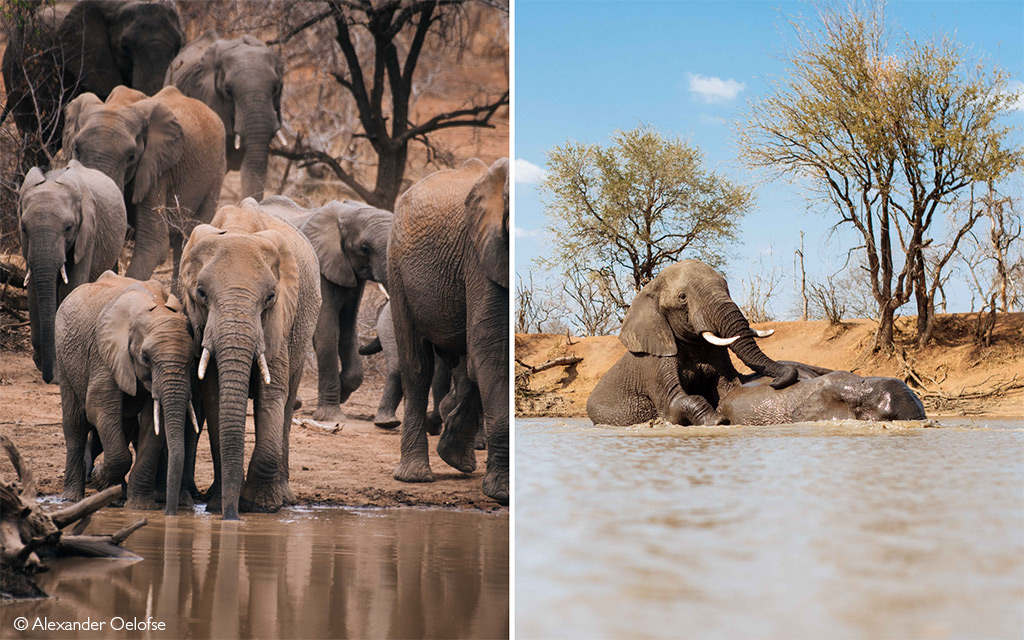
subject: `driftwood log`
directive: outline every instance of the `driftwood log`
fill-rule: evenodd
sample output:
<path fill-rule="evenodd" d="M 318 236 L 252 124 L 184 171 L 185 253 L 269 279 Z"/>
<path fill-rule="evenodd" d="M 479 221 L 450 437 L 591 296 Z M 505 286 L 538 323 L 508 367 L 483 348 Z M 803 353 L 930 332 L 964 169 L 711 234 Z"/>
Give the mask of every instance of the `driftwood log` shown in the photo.
<path fill-rule="evenodd" d="M 36 491 L 32 472 L 8 437 L 0 434 L 0 444 L 7 453 L 18 477 L 17 481 L 9 483 L 0 478 L 0 574 L 2 578 L 0 594 L 4 598 L 47 596 L 36 584 L 30 576 L 47 569 L 42 560 L 53 557 L 76 556 L 106 558 L 140 558 L 119 546 L 132 533 L 146 524 L 145 518 L 111 535 L 81 535 L 92 514 L 120 497 L 122 489 L 120 485 L 115 485 L 72 505 L 51 513 L 42 512 L 36 500 Z"/>

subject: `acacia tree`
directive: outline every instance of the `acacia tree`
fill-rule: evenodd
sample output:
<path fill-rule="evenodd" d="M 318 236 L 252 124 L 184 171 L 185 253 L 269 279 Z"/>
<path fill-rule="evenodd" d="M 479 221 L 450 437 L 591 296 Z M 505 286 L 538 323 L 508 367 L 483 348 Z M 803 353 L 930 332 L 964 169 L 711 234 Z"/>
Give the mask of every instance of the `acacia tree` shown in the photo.
<path fill-rule="evenodd" d="M 611 137 L 611 146 L 570 142 L 548 151 L 547 174 L 540 187 L 555 244 L 553 256 L 540 262 L 567 280 L 576 279 L 594 300 L 605 299 L 621 311 L 627 310 L 635 294 L 665 266 L 685 256 L 699 257 L 718 267 L 723 262 L 726 246 L 736 238 L 737 222 L 752 205 L 753 192 L 705 168 L 701 151 L 680 138 L 668 139 L 647 124 L 629 131 L 616 131 Z"/>
<path fill-rule="evenodd" d="M 416 74 L 429 35 L 443 37 L 445 26 L 469 0 L 331 0 L 294 15 L 296 22 L 268 44 L 285 44 L 300 34 L 321 24 L 334 26 L 333 39 L 341 54 L 339 67 L 329 73 L 355 104 L 360 130 L 356 135 L 368 142 L 376 158 L 373 183 L 364 180 L 358 173 L 345 167 L 344 157 L 333 154 L 299 137 L 291 149 L 274 149 L 273 153 L 294 160 L 325 165 L 363 201 L 390 211 L 402 189 L 411 144 L 416 141 L 430 148 L 429 136 L 433 133 L 456 127 L 493 127 L 491 120 L 500 108 L 509 106 L 509 92 L 506 84 L 460 109 L 438 113 L 413 121 Z M 507 4 L 492 2 L 490 10 L 508 12 Z"/>
<path fill-rule="evenodd" d="M 789 59 L 789 74 L 777 82 L 765 99 L 753 104 L 741 140 L 749 164 L 778 173 L 802 178 L 831 205 L 840 225 L 851 225 L 862 237 L 872 294 L 878 306 L 879 325 L 873 348 L 887 350 L 892 347 L 895 311 L 917 294 L 919 343 L 927 341 L 931 331 L 935 293 L 957 245 L 977 220 L 977 215 L 957 216 L 959 209 L 949 204 L 973 183 L 1002 180 L 1021 164 L 1023 152 L 1010 141 L 1011 128 L 1000 124 L 999 117 L 1009 111 L 1017 96 L 1008 90 L 1006 72 L 966 61 L 961 48 L 949 39 L 921 44 L 907 36 L 895 50 L 887 40 L 882 7 L 859 11 L 821 10 L 821 30 L 811 30 L 794 23 L 798 45 Z M 933 246 L 933 224 L 940 219 L 949 239 L 941 249 Z"/>

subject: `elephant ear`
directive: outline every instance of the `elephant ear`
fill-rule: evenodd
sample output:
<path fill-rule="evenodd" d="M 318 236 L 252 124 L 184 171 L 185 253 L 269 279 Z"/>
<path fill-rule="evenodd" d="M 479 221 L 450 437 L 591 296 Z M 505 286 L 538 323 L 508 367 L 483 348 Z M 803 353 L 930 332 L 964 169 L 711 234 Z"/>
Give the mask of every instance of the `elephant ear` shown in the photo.
<path fill-rule="evenodd" d="M 356 275 L 343 251 L 342 236 L 340 227 L 341 221 L 337 212 L 327 205 L 309 217 L 299 228 L 310 242 L 319 260 L 321 276 L 341 287 L 355 287 L 358 283 Z"/>
<path fill-rule="evenodd" d="M 278 283 L 276 299 L 269 311 L 264 329 L 265 348 L 269 359 L 275 357 L 286 345 L 296 315 L 298 304 L 299 278 L 297 261 L 284 235 L 274 230 L 267 230 L 255 234 L 273 245 L 277 258 L 277 273 Z"/>
<path fill-rule="evenodd" d="M 193 254 L 198 243 L 208 237 L 225 234 L 223 230 L 208 224 L 200 224 L 194 228 L 184 246 L 181 257 L 179 275 L 180 283 L 179 290 L 183 293 L 186 313 L 195 326 L 199 327 L 196 304 L 191 294 L 196 290 L 199 272 L 203 265 L 195 260 Z"/>
<path fill-rule="evenodd" d="M 468 194 L 465 201 L 466 224 L 469 236 L 479 258 L 480 264 L 489 279 L 507 289 L 509 285 L 508 267 L 509 253 L 508 212 L 508 158 L 502 158 L 495 162 L 478 180 Z"/>
<path fill-rule="evenodd" d="M 661 312 L 658 302 L 658 283 L 657 279 L 645 286 L 633 301 L 624 320 L 619 336 L 620 340 L 630 352 L 648 354 L 658 356 L 676 356 L 677 350 L 674 335 L 669 324 Z"/>
<path fill-rule="evenodd" d="M 133 321 L 140 313 L 146 313 L 157 307 L 157 302 L 149 292 L 138 289 L 133 286 L 126 289 L 103 308 L 97 319 L 96 330 L 96 346 L 102 361 L 109 368 L 118 387 L 125 393 L 132 396 L 136 394 L 137 380 L 129 348 L 130 327 Z"/>
<path fill-rule="evenodd" d="M 133 204 L 139 204 L 159 182 L 161 176 L 181 160 L 184 148 L 184 133 L 172 111 L 157 100 L 149 99 L 136 103 L 131 107 L 142 113 L 148 123 L 145 148 L 135 173 L 135 184 L 132 200 Z"/>
<path fill-rule="evenodd" d="M 97 95 L 90 93 L 83 93 L 68 104 L 65 108 L 65 123 L 62 141 L 65 157 L 69 159 L 73 157 L 72 146 L 78 131 L 82 129 L 93 113 L 103 108 L 104 104 Z"/>
<path fill-rule="evenodd" d="M 110 45 L 109 33 L 111 16 L 110 9 L 117 9 L 118 3 L 78 2 L 70 10 L 61 24 L 57 41 L 62 43 L 64 52 L 64 68 L 70 70 L 79 80 L 80 89 L 90 91 L 105 97 L 117 86 L 123 83 L 119 67 Z"/>
<path fill-rule="evenodd" d="M 75 248 L 73 258 L 76 264 L 81 263 L 90 252 L 95 241 L 97 222 L 97 212 L 95 200 L 91 190 L 82 179 L 78 169 L 84 168 L 77 160 L 71 160 L 66 170 L 57 177 L 55 182 L 67 188 L 78 199 L 79 209 L 79 226 L 75 241 Z"/>
<path fill-rule="evenodd" d="M 217 91 L 217 78 L 218 58 L 220 49 L 217 32 L 211 29 L 207 31 L 197 40 L 189 44 L 172 66 L 177 67 L 173 83 L 185 95 L 201 101 L 208 106 L 226 123 L 232 122 L 233 109 Z"/>
<path fill-rule="evenodd" d="M 23 199 L 28 191 L 45 181 L 45 176 L 41 170 L 37 167 L 32 167 L 26 175 L 19 192 L 19 198 Z"/>

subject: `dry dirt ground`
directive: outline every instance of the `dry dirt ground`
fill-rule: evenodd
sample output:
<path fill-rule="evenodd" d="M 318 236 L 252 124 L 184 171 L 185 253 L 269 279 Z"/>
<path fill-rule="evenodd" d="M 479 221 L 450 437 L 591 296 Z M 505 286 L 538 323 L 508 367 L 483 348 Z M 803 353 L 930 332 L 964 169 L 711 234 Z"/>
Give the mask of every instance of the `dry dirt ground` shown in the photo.
<path fill-rule="evenodd" d="M 756 328 L 776 330 L 774 336 L 758 341 L 764 353 L 777 360 L 791 360 L 868 375 L 894 376 L 906 380 L 924 401 L 928 415 L 1024 415 L 1024 313 L 998 314 L 991 345 L 983 348 L 972 341 L 977 314 L 951 314 L 939 316 L 935 342 L 922 350 L 912 348 L 914 318 L 899 319 L 896 355 L 871 354 L 869 349 L 876 324 L 869 320 L 851 320 L 834 327 L 823 321 L 761 323 Z M 586 416 L 586 400 L 594 386 L 626 350 L 616 336 L 577 338 L 547 334 L 516 334 L 516 416 Z M 566 356 L 583 357 L 580 362 L 527 375 L 523 365 L 532 367 Z M 749 370 L 733 358 L 741 373 Z"/>

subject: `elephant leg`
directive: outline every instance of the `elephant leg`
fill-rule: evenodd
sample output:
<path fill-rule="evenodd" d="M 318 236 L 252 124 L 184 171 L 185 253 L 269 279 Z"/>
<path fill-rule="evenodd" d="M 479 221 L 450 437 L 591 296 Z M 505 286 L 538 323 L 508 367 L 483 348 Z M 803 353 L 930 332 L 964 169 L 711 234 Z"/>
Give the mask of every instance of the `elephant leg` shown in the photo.
<path fill-rule="evenodd" d="M 126 277 L 142 280 L 149 279 L 156 267 L 163 263 L 167 256 L 169 231 L 167 222 L 159 208 L 163 203 L 157 201 L 157 193 L 162 195 L 165 190 L 158 184 L 137 208 L 135 236 L 135 247 L 132 259 L 125 273 Z"/>
<path fill-rule="evenodd" d="M 487 446 L 487 441 L 483 418 L 481 415 L 481 419 L 478 422 L 478 427 L 474 441 L 474 448 L 477 450 L 486 450 Z"/>
<path fill-rule="evenodd" d="M 452 372 L 454 385 L 455 405 L 447 416 L 446 427 L 439 440 L 436 449 L 440 457 L 451 466 L 465 473 L 472 473 L 477 467 L 475 451 L 475 435 L 480 419 L 481 405 L 479 388 L 469 379 L 466 369 L 466 359 L 462 358 L 459 364 Z"/>
<path fill-rule="evenodd" d="M 200 384 L 201 389 L 202 413 L 205 418 L 213 463 L 214 473 L 214 481 L 201 498 L 206 501 L 206 511 L 210 513 L 219 513 L 221 509 L 222 468 L 221 463 L 219 418 L 219 394 L 218 373 L 215 366 L 211 366 L 206 371 L 205 378 Z"/>
<path fill-rule="evenodd" d="M 91 482 L 91 478 L 96 460 L 103 451 L 98 432 L 89 424 L 86 442 L 85 459 L 85 479 L 87 483 Z"/>
<path fill-rule="evenodd" d="M 87 421 L 84 409 L 79 401 L 70 390 L 61 388 L 62 404 L 62 422 L 66 445 L 66 460 L 64 484 L 62 499 L 74 502 L 81 501 L 84 497 L 86 474 L 83 453 L 86 448 L 86 439 L 92 428 Z"/>
<path fill-rule="evenodd" d="M 717 425 L 728 424 L 728 420 L 716 410 L 706 398 L 700 395 L 692 395 L 687 393 L 682 384 L 677 359 L 672 357 L 656 357 L 654 361 L 654 379 L 648 384 L 648 392 L 660 416 L 672 424 L 685 425 Z"/>
<path fill-rule="evenodd" d="M 261 382 L 254 399 L 255 444 L 239 501 L 239 511 L 272 513 L 277 511 L 291 494 L 281 470 L 284 451 L 284 426 L 285 406 L 290 390 L 278 379 L 274 379 L 269 385 Z M 270 370 L 275 373 L 288 370 L 286 357 L 279 357 L 270 363 Z"/>
<path fill-rule="evenodd" d="M 184 430 L 185 450 L 185 458 L 182 476 L 182 485 L 179 493 L 178 504 L 189 509 L 194 507 L 195 500 L 199 498 L 200 494 L 195 484 L 195 467 L 198 444 L 200 434 L 195 430 L 189 418 Z M 198 391 L 194 391 L 190 401 L 196 414 L 197 422 L 202 427 L 204 414 Z"/>
<path fill-rule="evenodd" d="M 293 373 L 290 383 L 289 392 L 284 411 L 282 453 L 280 475 L 283 479 L 283 485 L 285 505 L 298 503 L 296 498 L 290 487 L 290 468 L 289 464 L 290 446 L 290 432 L 294 411 L 298 408 L 297 395 L 302 378 L 303 366 L 298 366 Z"/>
<path fill-rule="evenodd" d="M 482 486 L 483 493 L 502 504 L 508 505 L 509 500 L 509 414 L 507 369 L 503 366 L 507 361 L 508 346 L 507 333 L 501 334 L 504 339 L 488 340 L 486 332 L 479 336 L 471 329 L 468 334 L 470 354 L 474 359 L 472 364 L 483 407 L 483 422 L 487 443 L 487 464 Z M 480 322 L 479 328 L 487 324 Z M 497 322 L 503 326 L 505 322 Z"/>
<path fill-rule="evenodd" d="M 403 394 L 400 372 L 396 370 L 388 372 L 375 418 L 373 423 L 379 428 L 392 429 L 399 426 L 401 422 L 396 415 L 396 410 Z"/>
<path fill-rule="evenodd" d="M 433 375 L 431 383 L 431 391 L 433 408 L 427 413 L 428 428 L 429 435 L 437 435 L 441 433 L 443 419 L 440 407 L 442 401 L 451 389 L 451 371 L 447 364 L 440 358 L 435 358 Z"/>
<path fill-rule="evenodd" d="M 340 320 L 336 310 L 341 294 L 334 285 L 326 284 L 322 281 L 321 290 L 323 301 L 313 337 L 313 344 L 316 355 L 318 372 L 318 405 L 313 414 L 313 419 L 322 422 L 344 422 L 345 416 L 340 409 L 341 391 L 338 351 L 340 328 Z"/>
<path fill-rule="evenodd" d="M 153 402 L 151 398 L 145 405 L 142 412 L 139 416 L 139 427 L 138 442 L 136 448 L 136 459 L 129 475 L 127 497 L 125 503 L 125 508 L 145 510 L 156 510 L 160 508 L 154 497 L 156 477 L 163 445 L 163 437 L 155 435 L 153 417 Z"/>
<path fill-rule="evenodd" d="M 341 365 L 341 370 L 339 379 L 340 387 L 339 403 L 345 403 L 353 392 L 361 386 L 364 372 L 362 358 L 358 353 L 357 326 L 360 299 L 364 288 L 362 283 L 349 293 L 349 298 L 339 311 L 339 329 L 337 345 L 337 352 Z"/>
<path fill-rule="evenodd" d="M 426 430 L 426 415 L 433 356 L 432 346 L 422 338 L 409 336 L 403 332 L 396 331 L 399 352 L 407 355 L 402 360 L 401 375 L 405 407 L 401 431 L 401 458 L 393 474 L 394 479 L 406 482 L 430 482 L 434 480 L 429 463 L 428 446 Z M 393 304 L 393 313 L 396 308 Z"/>
<path fill-rule="evenodd" d="M 179 282 L 179 270 L 184 241 L 182 233 L 171 227 L 169 234 L 169 238 L 172 255 L 172 279 L 170 287 L 170 291 L 177 295 L 180 293 L 178 284 Z"/>
<path fill-rule="evenodd" d="M 101 489 L 123 482 L 132 465 L 132 456 L 128 448 L 128 441 L 132 434 L 126 432 L 125 422 L 122 415 L 122 394 L 114 381 L 107 376 L 92 375 L 86 394 L 85 408 L 88 421 L 95 426 L 101 441 L 104 453 L 102 466 L 94 469 L 93 476 L 93 485 Z"/>

